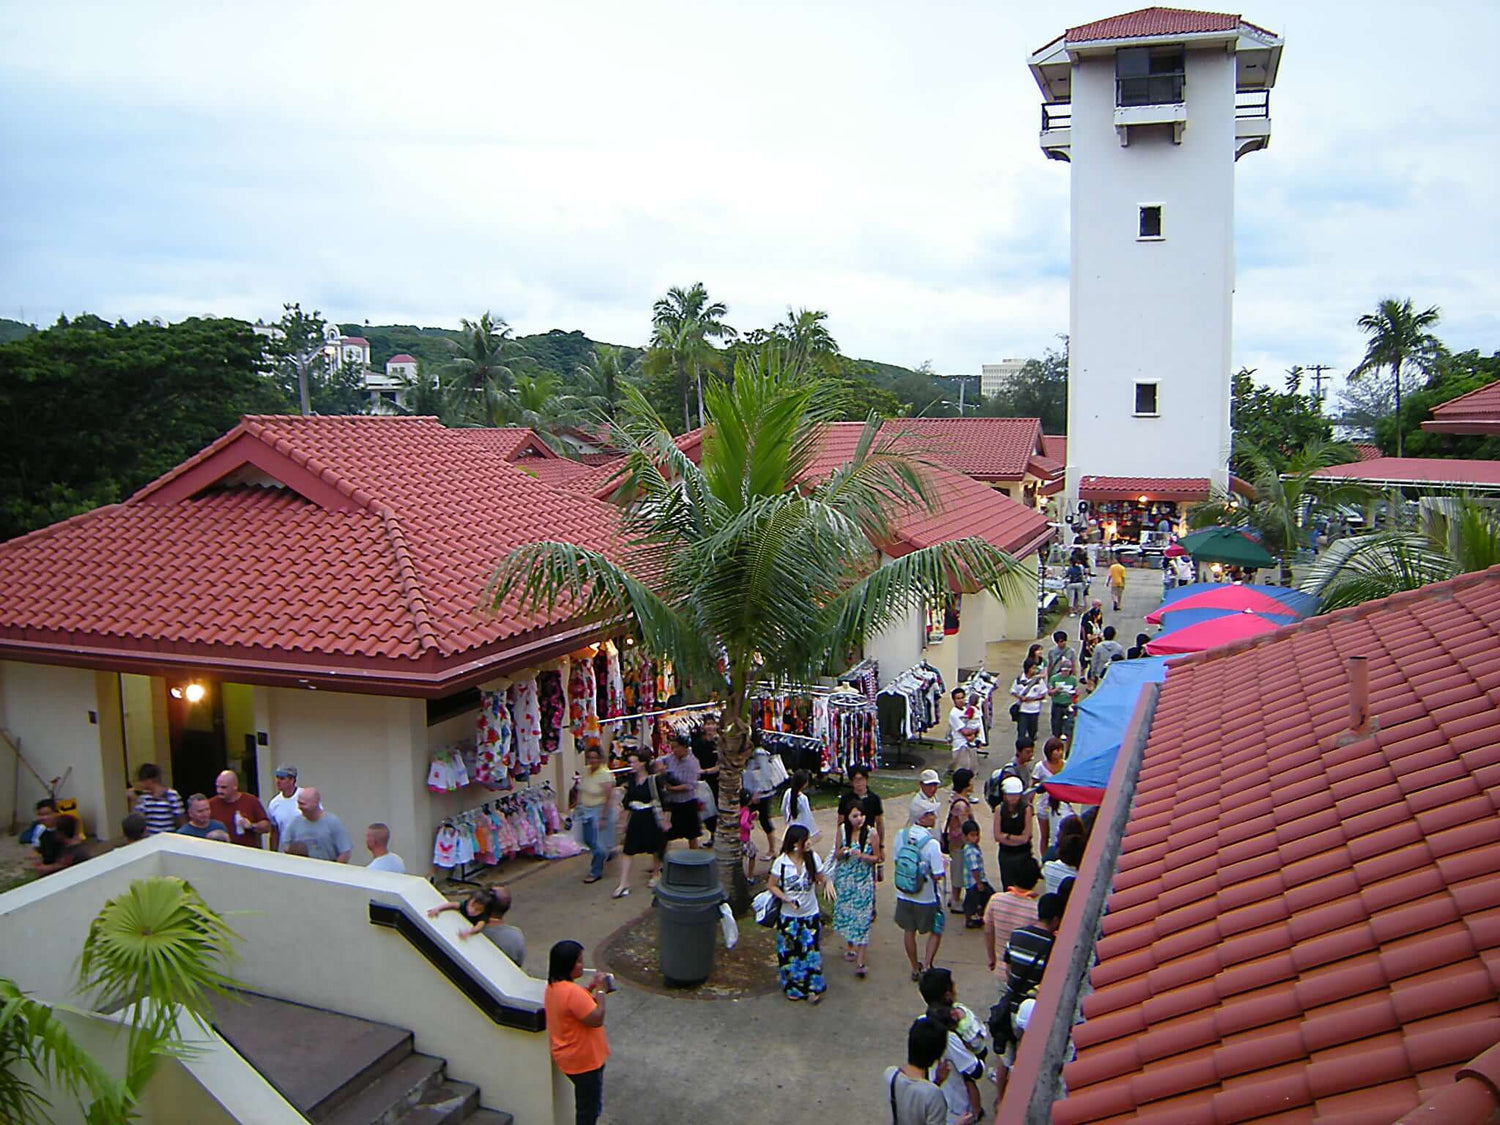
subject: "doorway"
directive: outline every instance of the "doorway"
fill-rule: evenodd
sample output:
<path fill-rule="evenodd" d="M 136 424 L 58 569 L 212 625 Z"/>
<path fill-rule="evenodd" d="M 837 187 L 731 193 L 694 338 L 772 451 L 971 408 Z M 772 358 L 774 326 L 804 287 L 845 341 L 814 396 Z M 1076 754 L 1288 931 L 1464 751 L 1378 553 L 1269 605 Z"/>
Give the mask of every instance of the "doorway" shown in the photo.
<path fill-rule="evenodd" d="M 217 774 L 227 767 L 223 696 L 219 683 L 204 679 L 197 679 L 187 682 L 167 681 L 167 710 L 169 722 L 172 785 L 184 799 L 195 793 L 212 796 Z"/>

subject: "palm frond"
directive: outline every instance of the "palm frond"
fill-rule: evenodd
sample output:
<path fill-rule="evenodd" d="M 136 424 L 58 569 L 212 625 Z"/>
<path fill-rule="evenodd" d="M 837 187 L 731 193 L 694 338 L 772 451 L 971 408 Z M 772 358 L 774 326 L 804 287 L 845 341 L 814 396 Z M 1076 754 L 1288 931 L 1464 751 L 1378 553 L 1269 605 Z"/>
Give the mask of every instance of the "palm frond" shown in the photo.
<path fill-rule="evenodd" d="M 112 1121 L 125 1121 L 135 1101 L 127 1084 L 113 1077 L 83 1048 L 54 1013 L 54 1009 L 23 994 L 12 981 L 0 977 L 0 1120 L 25 1125 L 40 1125 L 53 1119 L 52 1108 L 32 1083 L 27 1071 L 84 1105 L 85 1093 L 91 1114 Z"/>

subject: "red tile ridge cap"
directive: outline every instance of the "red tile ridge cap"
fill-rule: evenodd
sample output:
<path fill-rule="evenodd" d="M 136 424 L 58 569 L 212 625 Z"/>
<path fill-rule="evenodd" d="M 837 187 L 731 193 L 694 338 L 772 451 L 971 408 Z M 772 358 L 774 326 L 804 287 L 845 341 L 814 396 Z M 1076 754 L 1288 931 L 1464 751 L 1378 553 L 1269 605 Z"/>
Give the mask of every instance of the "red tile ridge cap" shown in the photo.
<path fill-rule="evenodd" d="M 383 504 L 373 504 L 372 508 L 381 518 L 395 556 L 400 589 L 416 630 L 420 647 L 425 651 L 439 652 L 441 648 L 428 603 L 422 591 L 417 570 L 404 533 L 394 512 Z"/>
<path fill-rule="evenodd" d="M 124 502 L 116 502 L 87 510 L 56 522 L 19 535 L 11 539 L 0 542 L 7 546 L 41 540 L 52 534 L 77 525 L 91 518 L 121 507 Z"/>
<path fill-rule="evenodd" d="M 239 429 L 260 441 L 295 464 L 311 473 L 343 495 L 347 497 L 366 510 L 383 517 L 388 513 L 371 494 L 345 481 L 329 466 L 299 449 L 284 437 L 271 440 L 267 427 L 261 419 L 266 416 L 244 416 Z M 316 418 L 345 416 L 310 416 Z"/>
<path fill-rule="evenodd" d="M 1188 667 L 1214 660 L 1223 659 L 1263 645 L 1277 643 L 1297 634 L 1323 630 L 1335 625 L 1361 620 L 1377 612 L 1406 606 L 1416 601 L 1451 600 L 1456 592 L 1493 581 L 1500 581 L 1500 563 L 1485 570 L 1466 573 L 1445 581 L 1432 583 L 1418 588 L 1305 619 L 1257 636 L 1240 639 L 1226 645 L 1174 659 L 1167 667 Z"/>
<path fill-rule="evenodd" d="M 1500 1116 L 1500 1043 L 1482 1052 L 1466 1065 L 1458 1069 L 1451 1084 L 1437 1090 L 1398 1120 L 1394 1125 L 1416 1125 L 1439 1121 L 1492 1121 Z"/>

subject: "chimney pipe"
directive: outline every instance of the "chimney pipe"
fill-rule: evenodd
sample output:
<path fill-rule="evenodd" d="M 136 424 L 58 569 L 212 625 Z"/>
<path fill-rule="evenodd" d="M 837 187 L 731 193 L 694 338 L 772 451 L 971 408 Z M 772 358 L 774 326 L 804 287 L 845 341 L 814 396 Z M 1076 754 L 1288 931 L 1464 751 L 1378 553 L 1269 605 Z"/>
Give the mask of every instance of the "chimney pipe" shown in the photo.
<path fill-rule="evenodd" d="M 1357 735 L 1365 735 L 1369 726 L 1369 685 L 1367 656 L 1349 656 L 1348 661 L 1349 696 L 1348 701 L 1348 720 L 1350 733 Z"/>

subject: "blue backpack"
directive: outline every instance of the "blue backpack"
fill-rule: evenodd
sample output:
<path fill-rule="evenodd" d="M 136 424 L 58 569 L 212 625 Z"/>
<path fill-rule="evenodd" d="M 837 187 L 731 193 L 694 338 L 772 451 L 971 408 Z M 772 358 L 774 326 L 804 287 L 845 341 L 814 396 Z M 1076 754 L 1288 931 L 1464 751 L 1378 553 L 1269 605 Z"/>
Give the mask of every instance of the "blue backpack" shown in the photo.
<path fill-rule="evenodd" d="M 896 889 L 902 893 L 911 895 L 920 893 L 924 887 L 927 877 L 927 870 L 922 858 L 922 847 L 910 839 L 910 828 L 899 833 L 894 865 L 894 880 Z"/>

